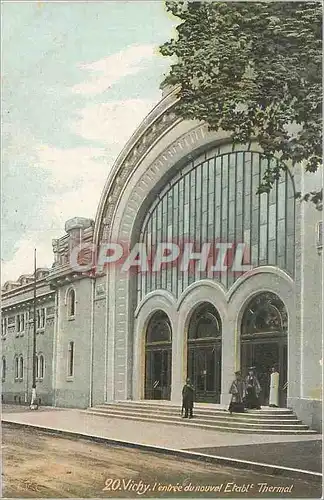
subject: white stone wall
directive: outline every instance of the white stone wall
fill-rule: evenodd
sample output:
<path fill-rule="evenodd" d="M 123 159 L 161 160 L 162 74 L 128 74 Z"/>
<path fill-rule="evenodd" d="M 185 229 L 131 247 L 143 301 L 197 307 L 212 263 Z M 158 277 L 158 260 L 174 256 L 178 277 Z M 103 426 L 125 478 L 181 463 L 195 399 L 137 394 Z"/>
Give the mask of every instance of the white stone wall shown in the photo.
<path fill-rule="evenodd" d="M 8 331 L 5 337 L 2 337 L 1 343 L 2 355 L 6 360 L 6 376 L 2 383 L 2 398 L 5 403 L 30 403 L 31 399 L 33 364 L 33 323 L 25 321 L 25 328 L 23 332 L 18 333 L 16 328 L 12 331 Z M 36 340 L 36 353 L 43 355 L 45 364 L 44 371 L 44 378 L 36 381 L 36 386 L 37 398 L 41 400 L 41 405 L 53 405 L 53 348 L 54 326 L 54 314 L 47 317 L 44 330 L 37 329 Z M 3 297 L 2 312 L 2 318 L 6 318 L 20 314 L 25 314 L 32 310 L 32 305 L 23 301 L 33 295 L 24 291 L 20 294 L 16 291 L 14 300 L 11 296 L 9 300 Z M 53 296 L 49 297 L 41 294 L 39 287 L 37 297 L 41 302 L 37 304 L 37 308 L 54 309 L 55 304 Z M 15 380 L 15 356 L 23 355 L 23 380 Z M 6 309 L 10 302 L 11 309 Z"/>
<path fill-rule="evenodd" d="M 294 385 L 294 390 L 289 393 L 288 405 L 293 407 L 303 421 L 315 429 L 321 430 L 322 422 L 322 387 L 323 329 L 322 317 L 323 313 L 323 257 L 322 250 L 318 250 L 316 246 L 316 227 L 318 222 L 323 219 L 323 212 L 317 210 L 313 204 L 309 202 L 298 203 L 297 222 L 298 231 L 297 236 L 296 275 L 296 322 L 297 326 L 294 352 L 289 361 L 294 365 L 295 375 L 294 379 L 290 380 L 290 385 Z M 322 172 L 320 171 L 315 174 L 306 173 L 302 168 L 297 174 L 298 184 L 298 191 L 304 193 L 322 188 Z"/>
<path fill-rule="evenodd" d="M 58 310 L 56 340 L 55 365 L 55 406 L 87 408 L 89 405 L 90 390 L 91 328 L 92 306 L 91 296 L 92 282 L 88 277 L 79 281 L 71 282 L 59 287 L 58 292 Z M 67 302 L 68 292 L 71 287 L 75 288 L 76 297 L 75 318 L 71 320 L 68 316 L 68 306 Z M 68 377 L 68 346 L 70 341 L 74 341 L 74 373 L 72 377 Z"/>

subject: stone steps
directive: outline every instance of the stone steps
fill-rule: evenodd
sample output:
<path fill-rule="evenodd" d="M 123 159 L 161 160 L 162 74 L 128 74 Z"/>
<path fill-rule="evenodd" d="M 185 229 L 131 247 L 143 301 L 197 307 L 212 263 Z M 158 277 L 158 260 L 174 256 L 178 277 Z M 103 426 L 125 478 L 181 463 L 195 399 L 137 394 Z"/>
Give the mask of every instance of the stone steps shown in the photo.
<path fill-rule="evenodd" d="M 197 428 L 229 432 L 246 433 L 273 434 L 305 434 L 316 433 L 302 423 L 290 409 L 281 409 L 263 408 L 260 410 L 249 410 L 243 414 L 234 414 L 230 415 L 227 410 L 219 405 L 211 405 L 207 406 L 196 404 L 194 408 L 194 419 L 185 419 L 181 418 L 181 407 L 168 403 L 164 404 L 160 402 L 158 403 L 125 401 L 121 402 L 108 403 L 84 410 L 89 414 L 111 418 L 117 418 L 137 421 L 179 425 Z"/>
<path fill-rule="evenodd" d="M 257 414 L 248 413 L 240 414 L 236 414 L 234 413 L 230 416 L 227 410 L 201 410 L 195 407 L 194 410 L 194 415 L 201 419 L 213 421 L 216 419 L 230 418 L 231 421 L 241 421 L 253 423 L 258 423 L 262 424 L 262 422 L 275 424 L 279 421 L 288 425 L 291 423 L 295 424 L 297 423 L 302 424 L 293 413 L 281 416 L 274 414 L 268 414 L 264 412 Z M 130 412 L 139 416 L 152 416 L 161 418 L 172 417 L 177 417 L 181 416 L 181 412 L 178 407 L 170 408 L 152 408 L 148 406 L 147 407 L 135 406 L 124 404 L 109 404 L 109 412 Z M 95 408 L 96 411 L 99 410 L 107 411 L 107 405 L 100 405 Z"/>

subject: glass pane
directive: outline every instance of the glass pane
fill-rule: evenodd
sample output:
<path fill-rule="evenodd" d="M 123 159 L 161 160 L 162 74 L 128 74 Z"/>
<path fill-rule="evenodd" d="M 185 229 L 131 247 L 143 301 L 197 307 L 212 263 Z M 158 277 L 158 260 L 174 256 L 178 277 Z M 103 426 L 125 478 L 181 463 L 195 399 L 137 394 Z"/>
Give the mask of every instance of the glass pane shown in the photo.
<path fill-rule="evenodd" d="M 211 349 L 213 350 L 207 350 L 206 353 L 206 390 L 212 392 L 216 391 L 215 382 L 215 372 L 216 366 L 215 353 L 215 349 Z"/>
<path fill-rule="evenodd" d="M 216 337 L 221 334 L 220 318 L 215 308 L 210 304 L 205 303 L 198 307 L 194 312 L 190 320 L 189 329 L 188 335 L 189 339 L 196 339 L 200 338 Z"/>
<path fill-rule="evenodd" d="M 242 321 L 242 334 L 248 334 L 260 332 L 268 332 L 272 331 L 279 332 L 283 332 L 287 330 L 287 313 L 283 302 L 274 294 L 270 292 L 266 292 L 258 295 L 251 300 L 247 306 Z"/>
<path fill-rule="evenodd" d="M 267 255 L 267 227 L 266 225 L 262 225 L 260 228 L 260 244 L 259 259 L 260 261 L 264 261 L 266 259 Z"/>
<path fill-rule="evenodd" d="M 242 181 L 243 177 L 243 153 L 237 153 L 237 182 Z"/>
<path fill-rule="evenodd" d="M 167 315 L 163 311 L 159 311 L 154 314 L 149 322 L 147 329 L 147 334 L 146 339 L 147 343 L 171 341 L 171 327 L 169 319 Z"/>

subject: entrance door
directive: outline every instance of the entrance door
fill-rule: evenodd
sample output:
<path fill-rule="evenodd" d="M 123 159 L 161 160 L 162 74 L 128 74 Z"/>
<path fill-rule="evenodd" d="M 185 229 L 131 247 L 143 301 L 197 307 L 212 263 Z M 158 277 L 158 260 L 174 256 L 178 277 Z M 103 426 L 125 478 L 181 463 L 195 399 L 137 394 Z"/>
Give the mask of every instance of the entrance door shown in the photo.
<path fill-rule="evenodd" d="M 190 319 L 188 333 L 188 354 L 187 373 L 193 384 L 195 389 L 195 401 L 218 403 L 220 402 L 221 383 L 221 321 L 218 312 L 214 306 L 207 302 L 203 302 L 194 311 Z"/>
<path fill-rule="evenodd" d="M 145 399 L 162 399 L 169 400 L 171 393 L 171 348 L 166 348 L 162 349 L 156 348 L 147 349 L 146 354 L 146 374 L 145 395 Z"/>
<path fill-rule="evenodd" d="M 156 311 L 153 315 L 148 324 L 146 335 L 145 356 L 145 374 L 144 395 L 145 399 L 170 399 L 171 393 L 171 376 L 172 354 L 172 338 L 171 325 L 168 316 L 162 311 Z"/>
<path fill-rule="evenodd" d="M 262 389 L 260 397 L 261 401 L 261 405 L 268 405 L 269 401 L 270 383 L 271 368 L 276 366 L 279 372 L 279 404 L 282 408 L 286 405 L 287 385 L 287 315 L 286 309 L 279 297 L 272 293 L 268 292 L 263 292 L 252 299 L 246 308 L 242 321 L 241 332 L 241 367 L 242 373 L 245 377 L 250 366 L 254 366 Z"/>
<path fill-rule="evenodd" d="M 188 376 L 191 380 L 195 388 L 195 400 L 199 402 L 206 402 L 219 403 L 220 399 L 221 383 L 221 350 L 220 345 L 214 344 L 210 344 L 200 345 L 198 343 L 189 346 L 188 353 Z"/>

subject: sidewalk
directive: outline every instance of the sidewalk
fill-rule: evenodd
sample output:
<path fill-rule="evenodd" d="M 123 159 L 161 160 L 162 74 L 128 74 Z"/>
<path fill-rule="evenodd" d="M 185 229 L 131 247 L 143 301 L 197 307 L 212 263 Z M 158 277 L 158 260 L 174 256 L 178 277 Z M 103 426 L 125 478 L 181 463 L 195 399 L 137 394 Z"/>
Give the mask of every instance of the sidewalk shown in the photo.
<path fill-rule="evenodd" d="M 53 431 L 68 432 L 89 437 L 95 437 L 110 440 L 116 444 L 130 444 L 138 446 L 150 446 L 161 450 L 170 451 L 181 450 L 215 457 L 234 460 L 241 467 L 248 462 L 255 462 L 281 468 L 291 468 L 320 473 L 322 461 L 321 434 L 305 435 L 276 435 L 237 434 L 183 427 L 127 420 L 90 415 L 81 410 L 71 409 L 41 408 L 36 411 L 32 411 L 27 408 L 10 406 L 2 405 L 2 422 L 39 427 Z"/>

